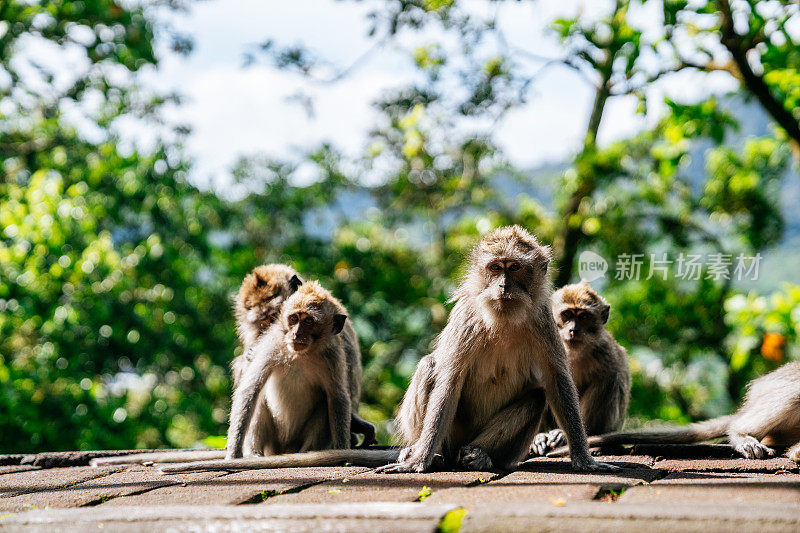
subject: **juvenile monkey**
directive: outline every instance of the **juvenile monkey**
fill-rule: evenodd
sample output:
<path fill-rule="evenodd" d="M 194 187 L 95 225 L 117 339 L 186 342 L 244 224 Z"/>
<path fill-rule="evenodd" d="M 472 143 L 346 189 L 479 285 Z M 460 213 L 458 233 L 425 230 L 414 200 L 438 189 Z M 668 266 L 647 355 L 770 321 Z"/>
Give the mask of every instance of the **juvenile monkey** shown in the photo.
<path fill-rule="evenodd" d="M 578 391 L 581 416 L 588 435 L 598 435 L 620 429 L 626 417 L 630 394 L 630 369 L 626 352 L 603 326 L 608 322 L 610 306 L 587 282 L 563 287 L 554 293 L 552 300 L 553 315 L 568 356 L 570 371 Z M 543 455 L 551 449 L 566 444 L 563 431 L 557 428 L 548 409 L 540 429 L 548 431 L 536 434 L 531 450 L 531 455 Z"/>
<path fill-rule="evenodd" d="M 343 449 L 350 447 L 350 425 L 352 402 L 345 348 L 342 333 L 347 317 L 345 309 L 336 298 L 315 281 L 302 285 L 284 304 L 277 320 L 250 349 L 252 359 L 243 373 L 233 395 L 226 458 L 230 459 L 250 455 L 270 455 L 332 448 Z M 253 437 L 245 442 L 246 433 Z"/>
<path fill-rule="evenodd" d="M 784 455 L 800 464 L 800 362 L 790 362 L 777 369 L 754 380 L 750 383 L 742 405 L 734 414 L 692 424 L 682 428 L 660 430 L 612 433 L 590 438 L 589 442 L 591 446 L 650 443 L 672 443 L 676 444 L 693 443 L 727 436 L 730 443 L 738 453 L 747 458 L 762 458 L 775 455 L 777 449 L 786 449 Z M 564 450 L 554 450 L 555 454 Z"/>
<path fill-rule="evenodd" d="M 269 264 L 257 266 L 245 276 L 234 299 L 234 310 L 237 332 L 243 347 L 243 353 L 232 361 L 232 371 L 235 389 L 251 356 L 249 349 L 278 317 L 283 303 L 290 296 L 303 284 L 302 279 L 294 269 L 285 264 Z"/>
<path fill-rule="evenodd" d="M 469 270 L 454 294 L 455 305 L 444 329 L 436 340 L 434 351 L 419 362 L 398 414 L 397 421 L 405 444 L 398 462 L 378 469 L 383 472 L 422 472 L 431 469 L 435 456 L 440 454 L 445 464 L 456 464 L 467 469 L 481 470 L 513 467 L 524 457 L 536 430 L 547 399 L 560 426 L 565 429 L 571 451 L 573 468 L 580 470 L 611 470 L 617 468 L 595 462 L 588 452 L 585 434 L 578 407 L 577 393 L 569 371 L 566 354 L 557 330 L 550 307 L 551 290 L 547 274 L 551 251 L 521 226 L 499 228 L 482 239 L 472 251 Z"/>
<path fill-rule="evenodd" d="M 235 358 L 231 364 L 235 389 L 252 358 L 250 349 L 277 319 L 284 303 L 303 284 L 303 280 L 293 268 L 283 264 L 268 264 L 255 267 L 244 279 L 235 297 L 234 310 L 238 335 L 243 346 L 243 353 Z M 360 400 L 360 389 L 362 372 L 360 349 L 357 336 L 351 325 L 347 323 L 342 333 L 347 366 L 347 375 L 352 403 L 351 408 L 351 428 L 354 434 L 351 439 L 354 445 L 357 441 L 356 432 L 364 435 L 363 446 L 376 442 L 374 425 L 361 418 L 357 413 Z"/>

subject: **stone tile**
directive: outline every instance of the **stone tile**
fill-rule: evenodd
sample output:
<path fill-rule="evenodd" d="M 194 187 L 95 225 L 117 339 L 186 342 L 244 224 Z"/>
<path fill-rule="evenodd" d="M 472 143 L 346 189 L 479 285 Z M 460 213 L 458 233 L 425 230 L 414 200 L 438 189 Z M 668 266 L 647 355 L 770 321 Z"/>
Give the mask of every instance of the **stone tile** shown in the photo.
<path fill-rule="evenodd" d="M 522 469 L 495 480 L 470 487 L 451 488 L 434 493 L 426 502 L 458 504 L 470 508 L 480 503 L 524 501 L 537 501 L 561 505 L 573 501 L 588 501 L 594 499 L 602 489 L 618 490 L 657 479 L 662 474 L 643 465 L 644 461 L 629 461 L 630 458 L 604 457 L 603 460 L 626 468 L 619 472 L 609 473 L 574 473 L 568 460 L 536 459 L 531 460 L 522 465 Z"/>
<path fill-rule="evenodd" d="M 80 532 L 103 529 L 116 532 L 163 531 L 289 531 L 293 532 L 346 531 L 403 532 L 435 531 L 439 521 L 454 507 L 443 505 L 434 506 L 411 503 L 361 503 L 357 504 L 309 505 L 191 506 L 111 507 L 41 511 L 32 511 L 2 518 L 3 532 L 52 532 Z"/>
<path fill-rule="evenodd" d="M 653 468 L 670 472 L 690 471 L 703 472 L 713 472 L 770 473 L 778 471 L 799 473 L 798 464 L 784 457 L 767 459 L 746 459 L 742 458 L 732 459 L 689 459 L 685 460 L 671 459 L 659 460 L 654 464 Z"/>
<path fill-rule="evenodd" d="M 465 516 L 461 529 L 461 533 L 486 532 L 496 532 L 562 531 L 585 533 L 627 532 L 670 533 L 677 532 L 713 533 L 748 532 L 793 533 L 800 529 L 800 508 L 783 504 L 769 504 L 742 506 L 684 503 L 627 504 L 623 503 L 583 502 L 569 503 L 560 506 L 533 502 L 527 505 L 499 503 L 479 505 Z"/>
<path fill-rule="evenodd" d="M 176 485 L 197 479 L 201 476 L 187 474 L 171 477 L 162 476 L 156 469 L 136 466 L 123 471 L 62 487 L 54 487 L 30 493 L 0 499 L 0 511 L 18 511 L 32 509 L 78 507 L 103 503 L 119 497 L 145 492 L 162 486 Z M 43 475 L 59 470 L 47 470 Z"/>
<path fill-rule="evenodd" d="M 364 502 L 413 502 L 418 500 L 424 487 L 428 487 L 434 495 L 438 491 L 454 487 L 461 487 L 484 480 L 490 480 L 496 475 L 490 472 L 440 472 L 416 474 L 377 474 L 373 470 L 359 475 L 325 483 L 309 488 L 298 493 L 278 496 L 267 500 L 267 504 L 312 503 L 330 503 L 359 501 Z"/>
<path fill-rule="evenodd" d="M 647 486 L 634 487 L 626 491 L 619 499 L 619 503 L 668 502 L 682 502 L 732 504 L 783 503 L 800 505 L 800 474 L 762 474 L 677 472 L 671 474 Z"/>
<path fill-rule="evenodd" d="M 28 465 L 10 465 L 6 466 L 0 466 L 0 475 L 5 474 L 11 473 L 24 472 L 34 470 L 40 470 L 40 468 Z"/>
<path fill-rule="evenodd" d="M 89 467 L 72 467 L 68 468 L 48 469 L 36 469 L 13 473 L 8 473 L 0 476 L 0 500 L 16 495 L 38 491 L 59 489 L 96 478 L 100 478 L 122 470 L 122 467 L 95 468 Z"/>
<path fill-rule="evenodd" d="M 319 467 L 321 468 L 265 469 L 232 473 L 208 472 L 197 472 L 192 474 L 200 477 L 184 484 L 158 488 L 141 494 L 115 499 L 103 504 L 103 506 L 124 506 L 135 505 L 139 506 L 158 505 L 203 505 L 256 503 L 280 494 L 293 491 L 328 480 L 358 475 L 368 469 L 356 467 Z M 161 478 L 170 479 L 174 475 L 162 475 Z"/>

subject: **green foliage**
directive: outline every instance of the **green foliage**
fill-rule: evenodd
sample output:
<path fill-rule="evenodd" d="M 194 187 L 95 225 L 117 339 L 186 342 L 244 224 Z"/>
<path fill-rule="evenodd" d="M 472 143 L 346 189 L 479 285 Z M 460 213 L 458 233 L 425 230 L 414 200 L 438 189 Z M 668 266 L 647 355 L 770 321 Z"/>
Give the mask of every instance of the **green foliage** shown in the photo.
<path fill-rule="evenodd" d="M 662 115 L 648 114 L 648 127 L 632 137 L 601 146 L 595 141 L 607 99 L 626 94 L 642 95 L 650 83 L 686 66 L 668 45 L 691 28 L 691 14 L 716 13 L 716 3 L 664 2 L 665 30 L 655 39 L 632 21 L 632 4 L 622 1 L 597 19 L 565 18 L 552 24 L 563 45 L 564 63 L 600 84 L 585 143 L 564 172 L 533 184 L 527 172 L 509 166 L 485 129 L 467 125 L 496 124 L 507 111 L 524 103 L 535 78 L 492 20 L 479 17 L 457 1 L 386 1 L 371 17 L 376 38 L 387 39 L 402 31 L 442 30 L 442 37 L 412 51 L 411 60 L 421 72 L 413 84 L 386 93 L 374 106 L 383 115 L 363 156 L 352 162 L 324 144 L 293 163 L 260 156 L 243 157 L 232 171 L 232 192 L 223 196 L 191 186 L 179 138 L 162 139 L 147 153 L 121 145 L 111 126 L 121 115 L 156 120 L 169 95 L 149 94 L 136 85 L 136 71 L 158 65 L 152 42 L 160 28 L 145 5 L 98 1 L 32 3 L 0 0 L 0 71 L 12 81 L 0 89 L 0 359 L 0 451 L 208 445 L 221 448 L 230 393 L 228 363 L 238 352 L 228 298 L 246 272 L 261 262 L 285 262 L 331 289 L 345 304 L 361 341 L 364 366 L 362 414 L 378 423 L 382 441 L 389 441 L 386 424 L 400 401 L 413 370 L 447 320 L 449 298 L 463 268 L 466 253 L 483 233 L 503 224 L 520 223 L 563 252 L 565 228 L 579 251 L 591 248 L 610 260 L 624 254 L 643 254 L 640 280 L 608 278 L 602 290 L 612 304 L 611 330 L 631 354 L 634 377 L 631 413 L 638 418 L 693 419 L 730 410 L 750 378 L 799 357 L 800 289 L 790 286 L 770 297 L 740 294 L 733 281 L 708 277 L 676 282 L 674 265 L 666 278 L 647 276 L 652 254 L 724 253 L 753 255 L 778 241 L 784 228 L 777 202 L 790 155 L 783 133 L 729 144 L 736 123 L 716 98 L 692 102 L 666 101 Z M 797 49 L 790 37 L 771 37 L 788 22 L 783 2 L 769 24 L 757 8 L 747 13 L 749 40 L 757 41 L 766 84 L 787 109 L 797 109 Z M 15 70 L 25 50 L 19 40 L 33 36 L 55 47 L 78 46 L 85 61 L 61 93 L 53 82 L 58 73 L 40 69 L 38 81 Z M 277 66 L 313 76 L 321 59 L 297 44 L 285 49 L 268 40 L 262 48 Z M 65 101 L 81 104 L 99 93 L 101 105 L 81 107 L 95 134 L 77 131 L 64 115 Z M 554 202 L 534 200 L 534 184 L 544 188 L 553 183 Z M 456 531 L 464 511 L 453 511 L 439 526 Z M 510 197 L 503 191 L 516 186 L 529 192 Z M 186 52 L 191 43 L 176 36 L 175 46 Z M 75 42 L 76 27 L 91 37 Z M 714 38 L 714 27 L 693 30 Z M 127 75 L 106 77 L 115 68 Z"/>

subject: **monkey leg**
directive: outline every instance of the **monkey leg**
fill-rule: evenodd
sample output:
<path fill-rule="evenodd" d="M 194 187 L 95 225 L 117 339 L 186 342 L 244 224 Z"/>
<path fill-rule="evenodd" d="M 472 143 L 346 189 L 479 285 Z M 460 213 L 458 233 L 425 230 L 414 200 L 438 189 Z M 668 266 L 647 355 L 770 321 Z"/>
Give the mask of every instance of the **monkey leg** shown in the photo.
<path fill-rule="evenodd" d="M 332 447 L 332 438 L 330 432 L 330 428 L 327 408 L 321 405 L 311 416 L 303 428 L 303 440 L 298 452 L 304 452 L 318 450 L 328 449 Z"/>
<path fill-rule="evenodd" d="M 728 436 L 730 444 L 734 447 L 735 451 L 744 457 L 750 459 L 760 459 L 773 456 L 775 455 L 775 450 L 760 442 L 760 439 L 769 434 L 772 424 L 764 420 L 756 420 L 751 416 L 737 416 L 731 423 L 728 429 Z"/>
<path fill-rule="evenodd" d="M 476 447 L 483 451 L 491 460 L 488 469 L 493 464 L 501 468 L 513 468 L 522 460 L 528 451 L 531 442 L 538 427 L 545 405 L 545 393 L 543 389 L 535 389 L 528 391 L 520 398 L 514 401 L 496 413 L 479 433 L 477 437 L 459 451 L 459 457 L 464 457 L 472 460 L 463 466 L 479 465 L 483 469 L 487 469 L 486 460 L 470 448 Z"/>
<path fill-rule="evenodd" d="M 272 455 L 278 452 L 274 443 L 274 439 L 277 434 L 277 429 L 275 425 L 270 411 L 263 399 L 259 399 L 256 405 L 250 426 L 245 437 L 243 452 L 244 457 Z"/>

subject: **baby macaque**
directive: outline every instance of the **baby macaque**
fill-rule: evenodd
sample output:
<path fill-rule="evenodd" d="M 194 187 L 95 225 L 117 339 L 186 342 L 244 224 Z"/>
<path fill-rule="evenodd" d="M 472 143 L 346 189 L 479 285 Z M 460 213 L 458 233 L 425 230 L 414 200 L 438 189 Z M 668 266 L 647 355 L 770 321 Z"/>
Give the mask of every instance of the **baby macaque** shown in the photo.
<path fill-rule="evenodd" d="M 621 429 L 626 417 L 630 394 L 631 379 L 627 353 L 605 328 L 609 315 L 610 305 L 588 285 L 584 283 L 569 285 L 555 292 L 552 299 L 553 314 L 568 356 L 570 371 L 577 388 L 581 415 L 588 435 L 597 435 Z M 567 444 L 563 431 L 556 426 L 549 409 L 539 430 L 547 431 L 536 434 L 531 450 L 531 455 L 545 455 L 549 450 Z"/>

